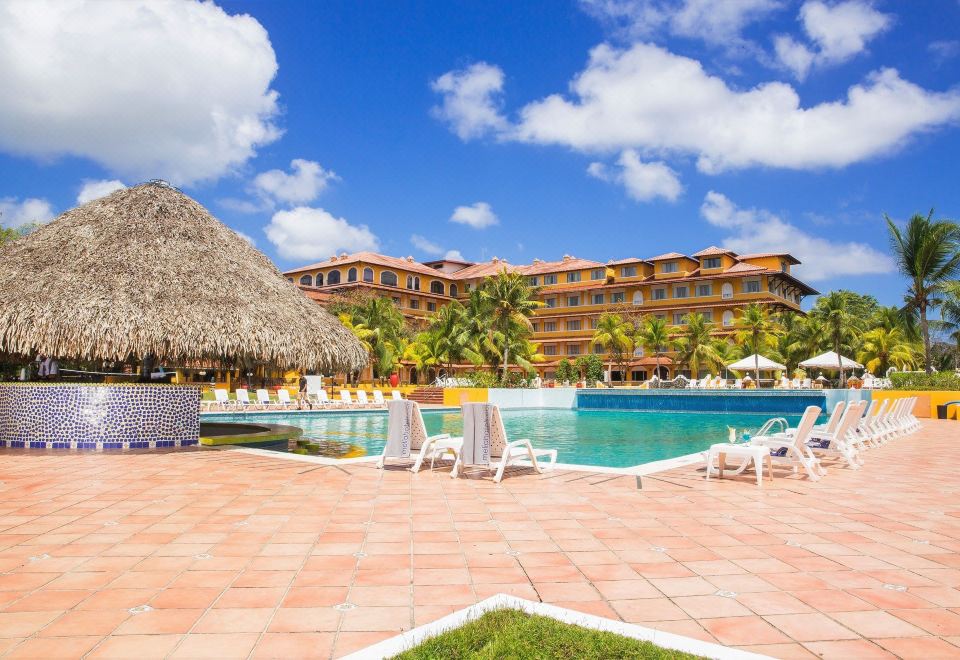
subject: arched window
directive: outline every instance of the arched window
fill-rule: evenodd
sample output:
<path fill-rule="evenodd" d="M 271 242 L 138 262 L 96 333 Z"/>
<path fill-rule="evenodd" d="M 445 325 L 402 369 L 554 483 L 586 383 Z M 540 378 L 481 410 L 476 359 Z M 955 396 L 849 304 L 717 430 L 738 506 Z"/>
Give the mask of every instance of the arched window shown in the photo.
<path fill-rule="evenodd" d="M 369 283 L 374 283 L 374 274 L 372 268 L 366 267 L 363 271 L 363 281 Z M 381 279 L 382 282 L 382 276 Z"/>
<path fill-rule="evenodd" d="M 356 282 L 358 274 L 356 267 L 351 267 L 348 271 L 347 282 Z"/>
<path fill-rule="evenodd" d="M 341 284 L 341 272 L 338 270 L 330 270 L 327 276 L 327 285 Z"/>
<path fill-rule="evenodd" d="M 733 289 L 732 284 L 728 283 L 723 283 L 721 287 L 721 291 L 722 299 L 729 299 L 733 297 Z"/>
<path fill-rule="evenodd" d="M 420 278 L 418 277 L 414 277 L 414 290 L 419 291 L 420 289 Z"/>
<path fill-rule="evenodd" d="M 287 277 L 287 280 L 292 283 L 294 282 L 294 279 L 291 277 Z"/>
<path fill-rule="evenodd" d="M 636 306 L 637 305 L 642 305 L 644 301 L 643 300 L 643 296 L 642 292 L 638 290 L 638 291 L 634 292 L 632 299 L 632 304 Z"/>
<path fill-rule="evenodd" d="M 451 284 L 449 289 L 449 293 L 450 297 L 456 298 L 458 294 L 458 290 L 456 284 Z"/>
<path fill-rule="evenodd" d="M 434 294 L 445 295 L 445 288 L 443 283 L 439 281 L 433 280 L 430 285 L 430 292 Z"/>
<path fill-rule="evenodd" d="M 380 282 L 382 285 L 394 287 L 398 286 L 398 278 L 396 274 L 390 271 L 382 271 L 380 275 Z M 365 272 L 365 280 L 366 278 L 366 270 Z"/>
<path fill-rule="evenodd" d="M 324 280 L 324 276 L 322 272 L 321 273 L 317 273 L 315 280 L 315 286 L 319 287 L 323 286 Z"/>
<path fill-rule="evenodd" d="M 412 290 L 413 288 L 413 277 L 407 274 L 406 279 L 406 288 Z"/>
<path fill-rule="evenodd" d="M 733 325 L 734 315 L 732 311 L 728 310 L 723 312 L 722 318 L 722 322 L 723 326 L 729 326 Z"/>
<path fill-rule="evenodd" d="M 306 286 L 312 286 L 313 282 L 312 275 L 307 274 L 300 277 L 299 284 Z"/>

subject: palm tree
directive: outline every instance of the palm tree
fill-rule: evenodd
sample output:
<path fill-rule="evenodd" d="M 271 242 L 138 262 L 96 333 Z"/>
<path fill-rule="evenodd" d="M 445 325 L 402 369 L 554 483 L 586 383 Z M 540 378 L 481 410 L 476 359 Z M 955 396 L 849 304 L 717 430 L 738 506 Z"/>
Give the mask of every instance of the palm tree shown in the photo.
<path fill-rule="evenodd" d="M 495 276 L 485 281 L 481 289 L 480 297 L 490 305 L 492 326 L 499 338 L 499 347 L 502 357 L 502 378 L 505 382 L 508 376 L 509 358 L 511 344 L 520 333 L 529 333 L 531 328 L 530 318 L 535 310 L 544 304 L 533 299 L 537 291 L 528 286 L 525 277 L 518 273 L 511 273 L 504 270 Z"/>
<path fill-rule="evenodd" d="M 591 341 L 591 347 L 598 345 L 604 348 L 611 355 L 611 372 L 614 361 L 625 374 L 626 368 L 625 354 L 633 350 L 633 340 L 631 336 L 633 328 L 631 323 L 625 321 L 619 314 L 607 312 L 601 315 L 599 319 Z"/>
<path fill-rule="evenodd" d="M 942 329 L 947 331 L 949 338 L 955 342 L 954 357 L 954 365 L 956 369 L 960 370 L 960 282 L 953 282 L 945 287 L 946 296 L 943 301 L 941 308 L 941 313 L 942 319 L 939 324 Z"/>
<path fill-rule="evenodd" d="M 643 319 L 637 328 L 634 337 L 635 342 L 643 347 L 645 351 L 649 351 L 654 354 L 656 362 L 656 376 L 660 378 L 661 361 L 662 355 L 673 346 L 673 342 L 668 332 L 666 320 L 652 316 L 648 316 Z"/>
<path fill-rule="evenodd" d="M 707 321 L 701 313 L 691 313 L 685 316 L 686 323 L 676 341 L 676 345 L 680 361 L 688 365 L 691 373 L 691 378 L 699 378 L 700 367 L 705 366 L 712 368 L 719 368 L 722 362 L 722 358 L 715 345 L 714 340 L 711 336 L 712 323 Z"/>
<path fill-rule="evenodd" d="M 841 352 L 844 342 L 854 339 L 857 328 L 858 320 L 849 310 L 849 292 L 842 290 L 837 290 L 820 297 L 812 313 L 823 321 L 831 346 L 838 356 L 838 367 L 840 374 L 840 384 L 843 385 L 845 381 L 845 370 L 842 363 Z"/>
<path fill-rule="evenodd" d="M 906 310 L 919 316 L 924 352 L 924 366 L 928 374 L 932 372 L 928 311 L 938 306 L 938 296 L 942 291 L 945 283 L 954 278 L 960 273 L 960 227 L 955 223 L 943 220 L 934 221 L 932 209 L 926 217 L 918 214 L 911 216 L 903 232 L 885 213 L 892 249 L 900 272 L 910 283 L 904 298 Z"/>
<path fill-rule="evenodd" d="M 868 370 L 874 373 L 884 374 L 891 365 L 901 369 L 905 369 L 913 366 L 917 353 L 900 328 L 887 329 L 881 326 L 864 333 L 863 337 L 864 341 L 863 346 L 858 358 Z"/>
<path fill-rule="evenodd" d="M 741 310 L 741 315 L 736 321 L 734 334 L 736 342 L 746 346 L 755 356 L 755 377 L 756 387 L 760 385 L 759 355 L 764 348 L 776 348 L 778 337 L 782 331 L 778 323 L 772 319 L 766 307 L 754 302 Z"/>
<path fill-rule="evenodd" d="M 444 357 L 442 337 L 435 331 L 428 330 L 418 334 L 414 340 L 406 348 L 403 354 L 404 359 L 410 360 L 415 363 L 418 372 L 426 374 L 429 368 L 443 364 Z"/>

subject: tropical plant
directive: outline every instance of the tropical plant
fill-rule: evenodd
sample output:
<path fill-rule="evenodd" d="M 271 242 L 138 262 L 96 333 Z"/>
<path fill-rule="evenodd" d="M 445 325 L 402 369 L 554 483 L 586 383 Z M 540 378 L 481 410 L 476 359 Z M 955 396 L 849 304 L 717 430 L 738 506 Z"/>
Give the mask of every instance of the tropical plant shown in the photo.
<path fill-rule="evenodd" d="M 914 347 L 907 339 L 903 331 L 899 328 L 889 329 L 881 325 L 863 334 L 863 346 L 857 358 L 869 372 L 880 374 L 885 374 L 888 368 L 892 366 L 902 370 L 908 369 L 913 367 L 918 356 Z"/>
<path fill-rule="evenodd" d="M 700 368 L 717 369 L 722 367 L 723 359 L 717 349 L 715 340 L 711 336 L 712 323 L 706 320 L 701 313 L 690 313 L 685 316 L 685 323 L 675 341 L 679 361 L 688 366 L 692 378 L 699 378 Z"/>
<path fill-rule="evenodd" d="M 960 282 L 952 282 L 945 287 L 946 296 L 942 302 L 941 311 L 942 318 L 939 324 L 940 329 L 944 331 L 954 344 L 954 368 L 960 370 Z"/>
<path fill-rule="evenodd" d="M 851 346 L 858 333 L 859 319 L 850 310 L 850 293 L 843 290 L 837 290 L 820 297 L 812 313 L 816 317 L 820 318 L 824 325 L 831 348 L 837 355 L 840 383 L 845 383 L 845 369 L 842 362 L 842 353 L 844 345 Z"/>
<path fill-rule="evenodd" d="M 744 345 L 755 358 L 754 372 L 755 382 L 759 385 L 760 376 L 759 361 L 759 354 L 766 349 L 773 349 L 777 347 L 777 339 L 782 331 L 781 327 L 771 316 L 767 308 L 757 303 L 753 303 L 742 309 L 740 317 L 736 320 L 734 336 L 737 343 Z"/>
<path fill-rule="evenodd" d="M 643 347 L 646 351 L 654 354 L 656 366 L 656 373 L 659 379 L 662 356 L 673 347 L 673 342 L 668 331 L 665 319 L 658 318 L 654 316 L 646 316 L 636 328 L 634 338 L 635 342 Z"/>
<path fill-rule="evenodd" d="M 594 383 L 603 379 L 603 363 L 601 358 L 595 354 L 578 356 L 574 362 L 574 366 L 581 380 L 588 383 Z"/>
<path fill-rule="evenodd" d="M 558 364 L 555 373 L 555 380 L 559 383 L 565 383 L 570 382 L 576 379 L 575 372 L 572 364 L 566 358 L 562 358 Z"/>
<path fill-rule="evenodd" d="M 531 330 L 530 318 L 535 310 L 543 304 L 535 300 L 536 290 L 528 285 L 525 277 L 518 273 L 511 273 L 504 270 L 486 280 L 480 289 L 480 298 L 490 306 L 490 324 L 494 331 L 493 342 L 501 354 L 502 366 L 502 379 L 506 382 L 510 361 L 510 350 L 520 338 L 525 341 Z"/>
<path fill-rule="evenodd" d="M 599 345 L 611 356 L 611 370 L 613 362 L 617 364 L 624 373 L 626 369 L 626 355 L 633 350 L 633 326 L 622 318 L 619 314 L 607 312 L 601 315 L 599 319 L 591 341 L 591 347 Z"/>
<path fill-rule="evenodd" d="M 923 346 L 925 370 L 930 373 L 932 369 L 931 358 L 931 344 L 928 312 L 939 305 L 939 297 L 946 284 L 960 273 L 960 227 L 954 222 L 943 220 L 933 220 L 933 209 L 926 217 L 919 214 L 910 217 L 903 231 L 885 214 L 893 253 L 900 273 L 909 280 L 909 285 L 904 298 L 906 312 L 918 315 Z"/>

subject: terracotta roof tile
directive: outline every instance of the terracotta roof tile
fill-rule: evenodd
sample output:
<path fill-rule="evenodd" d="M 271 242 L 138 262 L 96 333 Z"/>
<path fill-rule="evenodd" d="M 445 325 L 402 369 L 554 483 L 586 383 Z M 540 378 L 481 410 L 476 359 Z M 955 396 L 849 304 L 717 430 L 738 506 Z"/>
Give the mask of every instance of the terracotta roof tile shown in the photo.
<path fill-rule="evenodd" d="M 790 254 L 786 252 L 768 252 L 766 253 L 755 253 L 738 255 L 738 259 L 742 260 L 746 260 L 754 258 L 779 257 L 786 257 L 795 265 L 802 263 Z"/>
<path fill-rule="evenodd" d="M 730 255 L 736 257 L 736 253 L 731 251 L 720 248 L 716 246 L 711 246 L 693 254 L 692 257 L 699 257 L 721 255 Z"/>
<path fill-rule="evenodd" d="M 549 274 L 549 273 L 605 267 L 605 264 L 595 261 L 570 257 L 571 258 L 558 261 L 543 261 L 524 266 L 519 267 L 521 272 L 527 275 Z"/>
<path fill-rule="evenodd" d="M 725 270 L 724 273 L 733 273 L 756 272 L 761 273 L 766 271 L 769 269 L 751 264 L 740 262 Z"/>
<path fill-rule="evenodd" d="M 693 260 L 692 258 L 680 253 L 674 252 L 670 252 L 653 257 L 645 260 L 651 262 L 665 260 L 683 258 Z"/>
<path fill-rule="evenodd" d="M 444 274 L 437 270 L 424 265 L 418 261 L 388 256 L 373 252 L 364 251 L 351 254 L 338 256 L 327 260 L 287 271 L 283 274 L 287 275 L 329 267 L 339 267 L 363 263 L 391 268 L 402 269 L 424 275 L 444 277 Z"/>

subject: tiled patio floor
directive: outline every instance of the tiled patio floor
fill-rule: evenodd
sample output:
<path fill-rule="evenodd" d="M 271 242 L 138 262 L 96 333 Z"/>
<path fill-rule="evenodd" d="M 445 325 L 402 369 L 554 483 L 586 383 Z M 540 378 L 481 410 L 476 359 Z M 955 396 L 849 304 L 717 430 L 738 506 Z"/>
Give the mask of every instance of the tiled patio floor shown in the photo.
<path fill-rule="evenodd" d="M 706 482 L 692 466 L 646 478 L 640 491 L 633 476 L 561 471 L 537 477 L 523 470 L 496 486 L 484 472 L 452 481 L 445 470 L 415 475 L 398 468 L 380 472 L 368 464 L 332 467 L 227 451 L 111 455 L 27 453 L 0 449 L 0 653 L 12 657 L 290 657 L 342 655 L 501 591 L 780 657 L 960 657 L 960 423 L 931 421 L 917 434 L 871 452 L 860 472 L 836 467 L 816 485 L 778 470 L 776 482 L 759 491 L 751 478 Z M 332 607 L 346 601 L 358 607 L 342 613 Z M 133 615 L 129 610 L 145 605 L 153 609 Z"/>

